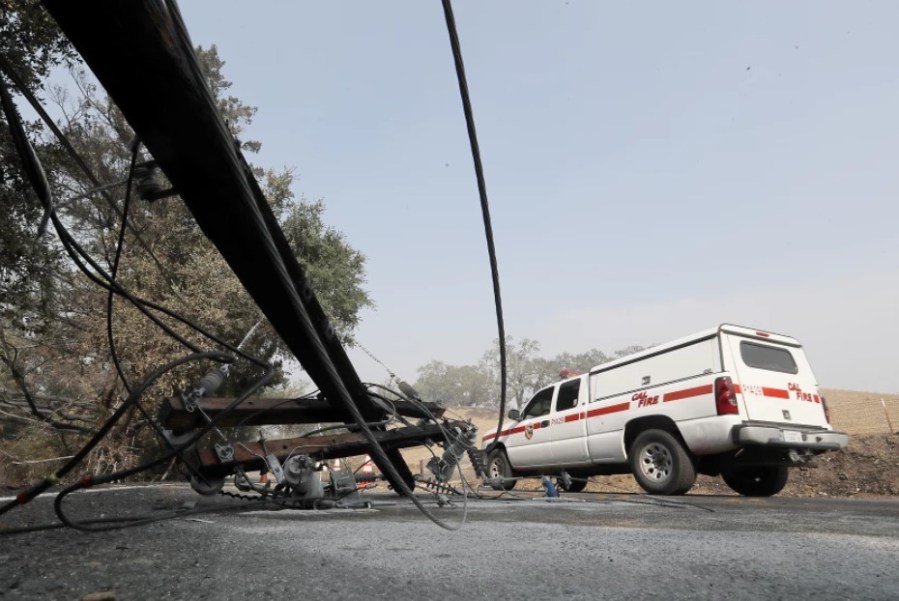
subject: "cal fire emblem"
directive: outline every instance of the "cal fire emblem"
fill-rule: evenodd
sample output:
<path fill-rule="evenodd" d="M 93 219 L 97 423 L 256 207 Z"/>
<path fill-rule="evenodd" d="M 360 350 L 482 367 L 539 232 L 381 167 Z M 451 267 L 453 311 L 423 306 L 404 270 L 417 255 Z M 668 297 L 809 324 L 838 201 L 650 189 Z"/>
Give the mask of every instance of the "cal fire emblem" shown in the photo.
<path fill-rule="evenodd" d="M 530 425 L 526 425 L 524 431 L 526 439 L 530 440 L 533 436 L 534 428 L 532 424 L 528 424 Z"/>

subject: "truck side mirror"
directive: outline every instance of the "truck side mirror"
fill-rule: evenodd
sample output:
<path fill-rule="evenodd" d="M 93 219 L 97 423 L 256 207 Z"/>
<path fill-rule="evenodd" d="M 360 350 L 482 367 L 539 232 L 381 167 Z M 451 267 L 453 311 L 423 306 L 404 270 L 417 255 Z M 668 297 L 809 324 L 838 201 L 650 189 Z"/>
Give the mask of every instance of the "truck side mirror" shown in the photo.
<path fill-rule="evenodd" d="M 509 419 L 510 419 L 514 421 L 519 421 L 520 419 L 520 413 L 518 409 L 513 409 L 509 410 L 508 415 Z"/>

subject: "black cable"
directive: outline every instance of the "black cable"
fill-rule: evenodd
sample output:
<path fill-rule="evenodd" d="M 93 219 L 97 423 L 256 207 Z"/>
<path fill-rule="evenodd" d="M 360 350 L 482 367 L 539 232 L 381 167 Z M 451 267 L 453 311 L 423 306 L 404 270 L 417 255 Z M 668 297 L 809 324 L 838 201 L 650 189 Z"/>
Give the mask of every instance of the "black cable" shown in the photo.
<path fill-rule="evenodd" d="M 46 227 L 49 212 L 53 209 L 50 203 L 51 194 L 48 181 L 44 170 L 27 136 L 22 120 L 14 103 L 4 80 L 0 76 L 0 98 L 3 110 L 6 116 L 15 148 L 21 159 L 24 172 L 27 179 L 36 193 L 42 201 L 45 211 L 38 228 L 38 235 L 42 234 Z"/>
<path fill-rule="evenodd" d="M 8 118 L 10 127 L 15 135 L 16 142 L 19 153 L 25 163 L 39 198 L 54 226 L 67 253 L 79 269 L 92 281 L 107 290 L 112 286 L 116 293 L 124 297 L 165 332 L 191 351 L 200 352 L 200 348 L 188 342 L 148 311 L 147 306 L 181 322 L 208 339 L 238 355 L 262 367 L 268 365 L 239 350 L 178 313 L 147 300 L 134 296 L 126 289 L 116 283 L 112 277 L 103 270 L 75 240 L 57 217 L 48 186 L 41 185 L 40 181 L 35 179 L 35 174 L 45 181 L 39 162 L 30 143 L 25 135 L 18 112 L 14 111 Z M 20 91 L 34 104 L 40 105 L 22 83 Z M 86 268 L 77 255 L 79 255 L 97 272 L 98 276 Z M 69 142 L 60 131 L 59 135 L 65 145 Z M 116 214 L 122 215 L 109 197 Z M 17 77 L 13 71 L 7 74 L 15 81 Z M 97 180 L 91 176 L 92 180 L 99 185 Z M 0 90 L 5 90 L 5 86 L 0 86 Z M 7 100 L 12 107 L 11 99 Z"/>
<path fill-rule="evenodd" d="M 200 352 L 199 348 L 178 334 L 148 310 L 152 309 L 158 311 L 182 323 L 211 341 L 239 356 L 264 368 L 267 364 L 250 355 L 245 353 L 229 343 L 209 332 L 197 324 L 179 313 L 153 302 L 134 295 L 124 287 L 115 281 L 111 277 L 74 239 L 56 215 L 55 211 L 51 211 L 51 219 L 67 253 L 79 269 L 93 282 L 104 289 L 113 291 L 126 299 L 161 329 L 188 349 L 194 352 Z M 94 269 L 97 273 L 92 272 L 85 264 Z"/>
<path fill-rule="evenodd" d="M 119 263 L 124 243 L 124 238 L 127 227 L 132 190 L 133 175 L 140 144 L 135 140 L 133 147 L 128 174 L 122 212 L 122 223 L 118 236 L 110 274 L 112 280 L 116 281 Z M 115 368 L 127 392 L 131 393 L 131 386 L 123 370 L 116 351 L 113 329 L 113 306 L 114 292 L 110 287 L 107 297 L 107 335 L 110 352 Z"/>
<path fill-rule="evenodd" d="M 268 364 L 242 352 L 224 341 L 210 334 L 183 316 L 158 305 L 135 297 L 116 282 L 115 278 L 127 217 L 124 215 L 112 276 L 108 275 L 74 239 L 59 219 L 53 207 L 51 195 L 42 169 L 22 127 L 21 120 L 3 84 L 3 102 L 19 153 L 25 162 L 26 171 L 45 209 L 45 219 L 52 219 L 54 226 L 67 253 L 76 265 L 91 280 L 110 292 L 110 305 L 113 292 L 123 296 L 168 334 L 193 351 L 200 351 L 197 347 L 180 336 L 149 311 L 150 307 L 186 324 L 201 334 L 265 369 L 265 375 L 251 390 L 255 390 L 270 379 L 272 371 Z M 15 500 L 0 509 L 0 516 L 16 505 L 26 503 L 57 482 L 79 463 L 90 450 L 95 447 L 124 412 L 136 406 L 160 435 L 160 430 L 139 404 L 139 399 L 146 386 L 141 386 L 136 395 L 132 393 L 75 458 L 42 482 L 17 496 Z M 179 454 L 190 445 L 186 443 L 180 447 L 171 450 L 161 459 L 128 471 L 128 475 L 147 469 Z M 136 146 L 132 158 L 126 200 L 126 214 L 137 151 Z M 241 397 L 219 415 L 218 420 L 231 412 L 246 397 Z M 191 441 L 197 440 L 214 426 L 214 421 L 206 428 L 200 429 Z M 171 369 L 176 364 L 169 364 L 155 373 L 157 377 L 167 369 Z M 217 356 L 230 362 L 231 358 L 225 355 L 214 353 L 207 356 Z M 127 383 L 116 360 L 116 366 L 127 387 Z M 113 479 L 124 477 L 125 472 L 118 472 Z M 89 264 L 100 276 L 88 269 L 85 263 Z M 81 483 L 83 487 L 97 482 L 90 478 L 89 484 Z M 110 348 L 115 356 L 114 345 Z"/>
<path fill-rule="evenodd" d="M 451 0 L 442 0 L 447 27 L 454 58 L 455 66 L 467 127 L 478 187 L 492 277 L 499 341 L 501 381 L 501 398 L 497 430 L 497 434 L 501 431 L 505 413 L 507 380 L 505 331 L 498 269 L 483 168 L 462 56 L 461 49 L 452 8 Z M 498 435 L 489 446 L 487 450 L 492 450 L 498 442 Z"/>
<path fill-rule="evenodd" d="M 406 395 L 401 392 L 379 384 L 373 383 L 368 383 L 367 386 L 380 388 L 395 395 L 400 399 L 417 406 L 422 413 L 426 416 L 425 419 L 434 422 L 440 429 L 448 445 L 452 443 L 452 438 L 443 426 L 446 420 L 440 418 L 433 413 L 423 402 L 416 398 Z M 369 394 L 383 398 L 382 396 L 369 392 Z"/>
<path fill-rule="evenodd" d="M 96 531 L 110 528 L 86 528 L 66 516 L 62 508 L 62 504 L 65 498 L 74 491 L 112 482 L 126 478 L 161 464 L 179 455 L 192 446 L 215 427 L 218 421 L 223 418 L 270 380 L 275 371 L 269 365 L 266 372 L 248 389 L 231 403 L 219 414 L 207 424 L 197 430 L 184 442 L 163 455 L 137 466 L 102 476 L 96 477 L 87 475 L 78 482 L 64 489 L 55 497 L 54 508 L 57 515 L 63 523 L 75 529 Z M 232 358 L 227 355 L 216 353 L 200 353 L 183 358 L 166 366 L 176 366 L 189 360 L 202 358 L 206 355 L 225 359 L 223 363 L 230 363 Z M 146 387 L 143 383 L 139 390 L 138 398 Z M 160 368 L 156 373 L 164 373 L 164 368 Z"/>
<path fill-rule="evenodd" d="M 172 330 L 146 309 L 148 307 L 161 312 L 183 323 L 211 340 L 233 352 L 261 366 L 265 364 L 233 347 L 229 344 L 207 332 L 191 321 L 177 313 L 159 305 L 132 295 L 100 267 L 72 236 L 56 214 L 48 186 L 41 184 L 46 181 L 43 170 L 25 133 L 20 117 L 7 93 L 4 82 L 0 78 L 0 89 L 6 110 L 7 103 L 12 110 L 7 110 L 7 118 L 20 155 L 39 198 L 53 224 L 66 252 L 80 270 L 92 281 L 107 290 L 112 289 L 118 294 L 124 297 L 168 334 L 194 352 L 199 352 L 199 348 L 192 344 Z M 99 276 L 86 267 L 85 263 L 91 266 Z"/>
<path fill-rule="evenodd" d="M 128 174 L 126 181 L 125 195 L 121 215 L 122 223 L 118 236 L 110 275 L 111 281 L 116 282 L 118 269 L 124 243 L 124 237 L 127 229 L 132 190 L 133 177 L 139 151 L 140 142 L 134 139 Z M 114 290 L 111 286 L 108 291 L 106 316 L 107 336 L 111 357 L 117 373 L 122 382 L 127 393 L 132 393 L 131 386 L 121 365 L 116 348 L 113 332 L 113 308 Z M 143 418 L 153 429 L 166 448 L 171 449 L 171 445 L 161 429 L 143 407 L 138 400 L 135 406 Z"/>
<path fill-rule="evenodd" d="M 412 426 L 413 424 L 399 413 L 394 402 L 380 394 L 369 391 L 369 396 L 375 399 L 380 400 L 388 404 L 393 418 L 408 426 Z"/>
<path fill-rule="evenodd" d="M 50 193 L 43 171 L 22 126 L 20 118 L 3 84 L 2 88 L 4 105 L 19 153 L 25 162 L 26 171 L 45 209 L 47 218 L 52 219 L 63 246 L 75 264 L 90 280 L 110 291 L 110 299 L 114 292 L 123 296 L 167 333 L 188 348 L 196 352 L 198 348 L 179 335 L 147 310 L 149 306 L 182 322 L 233 352 L 265 368 L 270 375 L 270 366 L 210 334 L 186 318 L 161 306 L 138 299 L 117 283 L 114 275 L 108 275 L 74 239 L 59 219 L 54 210 Z M 16 500 L 0 509 L 0 514 L 10 510 L 13 506 L 27 502 L 54 484 L 83 459 L 84 455 L 98 443 L 125 411 L 137 407 L 158 434 L 162 434 L 159 428 L 139 405 L 139 394 L 132 396 L 100 430 L 82 452 L 70 463 L 31 489 L 19 495 Z M 117 269 L 124 231 L 127 226 L 127 211 L 124 216 L 113 271 Z M 129 171 L 129 180 L 133 179 L 133 171 L 137 150 L 136 146 Z M 166 456 L 166 460 L 180 453 L 184 448 L 171 450 Z M 116 359 L 116 366 L 127 387 L 129 386 Z M 106 282 L 88 268 L 85 263 L 89 264 Z M 125 203 L 130 199 L 130 180 Z M 115 347 L 112 343 L 111 350 L 115 358 Z M 106 316 L 111 319 L 111 307 Z M 163 436 L 166 446 L 171 447 Z"/>
<path fill-rule="evenodd" d="M 80 450 L 59 469 L 39 483 L 17 495 L 15 499 L 0 508 L 0 516 L 15 507 L 29 502 L 38 495 L 56 484 L 79 464 L 107 434 L 112 427 L 121 417 L 157 379 L 167 372 L 187 362 L 202 359 L 212 359 L 225 363 L 230 363 L 233 358 L 222 353 L 210 352 L 192 354 L 166 364 L 156 370 L 123 402 L 103 425 Z"/>

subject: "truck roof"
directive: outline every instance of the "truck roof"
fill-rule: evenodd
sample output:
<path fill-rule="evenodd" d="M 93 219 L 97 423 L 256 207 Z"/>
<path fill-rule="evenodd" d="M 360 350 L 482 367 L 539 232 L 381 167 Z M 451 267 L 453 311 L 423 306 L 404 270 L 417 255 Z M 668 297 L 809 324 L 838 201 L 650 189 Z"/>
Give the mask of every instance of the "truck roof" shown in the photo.
<path fill-rule="evenodd" d="M 729 324 L 722 324 L 718 327 L 708 329 L 659 345 L 592 367 L 590 373 L 601 371 L 683 346 L 687 346 L 698 341 L 714 337 L 723 332 L 731 333 L 746 337 L 797 347 L 802 346 L 795 338 L 754 328 Z"/>

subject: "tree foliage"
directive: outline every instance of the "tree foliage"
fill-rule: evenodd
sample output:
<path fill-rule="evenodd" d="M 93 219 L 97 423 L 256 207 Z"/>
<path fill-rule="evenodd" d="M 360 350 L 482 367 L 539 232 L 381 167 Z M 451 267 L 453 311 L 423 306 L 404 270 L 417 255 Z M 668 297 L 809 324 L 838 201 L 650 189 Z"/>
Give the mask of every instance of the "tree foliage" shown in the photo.
<path fill-rule="evenodd" d="M 549 358 L 539 356 L 540 345 L 537 341 L 525 338 L 518 342 L 507 336 L 506 344 L 507 366 L 507 400 L 511 406 L 523 407 L 534 393 L 560 379 L 562 371 L 583 373 L 595 366 L 643 349 L 638 346 L 632 346 L 615 352 L 610 356 L 596 348 L 580 353 L 564 352 Z M 454 406 L 469 406 L 492 407 L 499 403 L 501 386 L 499 348 L 498 341 L 494 342 L 477 364 L 457 366 L 434 360 L 418 369 L 418 379 L 414 386 L 424 400 L 441 401 Z"/>
<path fill-rule="evenodd" d="M 494 383 L 492 374 L 482 365 L 453 366 L 440 361 L 434 360 L 418 369 L 418 378 L 415 384 L 416 391 L 426 400 L 453 400 L 457 404 L 462 405 L 481 406 L 489 404 L 495 395 Z"/>
<path fill-rule="evenodd" d="M 59 268 L 60 260 L 58 249 L 46 238 L 37 238 L 33 225 L 40 220 L 42 210 L 24 176 L 4 115 L 0 111 L 0 319 L 28 319 L 35 310 L 46 311 L 55 294 L 52 275 Z M 41 81 L 54 67 L 73 62 L 74 54 L 67 41 L 47 14 L 38 4 L 27 0 L 0 0 L 0 56 L 8 67 L 16 72 L 32 90 L 39 90 Z M 39 122 L 30 122 L 25 125 L 32 134 L 39 134 L 44 130 Z M 48 146 L 41 144 L 38 152 L 46 153 Z"/>

